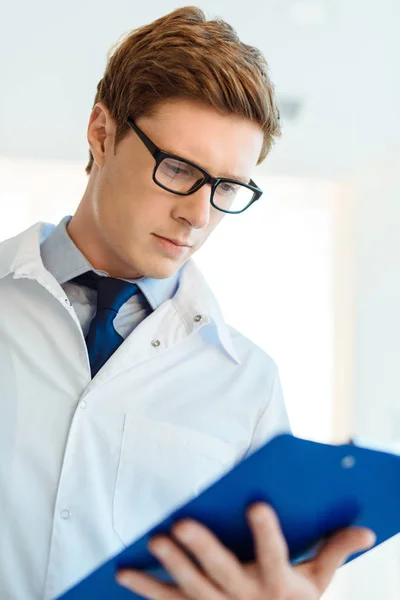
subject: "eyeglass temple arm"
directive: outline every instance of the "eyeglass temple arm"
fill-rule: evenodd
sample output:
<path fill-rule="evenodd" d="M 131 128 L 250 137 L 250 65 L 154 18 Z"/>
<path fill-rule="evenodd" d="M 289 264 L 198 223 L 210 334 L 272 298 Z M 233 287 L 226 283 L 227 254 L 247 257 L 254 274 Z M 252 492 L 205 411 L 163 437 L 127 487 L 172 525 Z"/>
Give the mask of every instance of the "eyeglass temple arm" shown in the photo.
<path fill-rule="evenodd" d="M 157 147 L 146 135 L 134 122 L 131 117 L 128 117 L 128 122 L 131 127 L 137 134 L 142 141 L 153 156 L 155 156 L 156 153 L 158 149 Z"/>

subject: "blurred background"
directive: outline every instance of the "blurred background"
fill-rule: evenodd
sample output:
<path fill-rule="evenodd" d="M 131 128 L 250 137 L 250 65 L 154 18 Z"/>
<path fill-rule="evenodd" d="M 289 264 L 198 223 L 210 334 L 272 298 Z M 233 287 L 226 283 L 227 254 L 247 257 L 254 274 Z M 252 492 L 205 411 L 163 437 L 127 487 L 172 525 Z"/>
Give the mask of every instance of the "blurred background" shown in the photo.
<path fill-rule="evenodd" d="M 400 105 L 400 3 L 396 0 L 247 0 L 243 2 L 212 0 L 197 3 L 210 17 L 221 16 L 235 27 L 243 41 L 261 48 L 269 63 L 282 116 L 283 136 L 253 177 L 264 192 L 263 198 L 242 215 L 228 217 L 195 257 L 224 309 L 227 321 L 266 350 L 278 364 L 294 434 L 323 442 L 341 443 L 352 437 L 364 444 L 400 451 L 400 208 L 400 121 L 397 110 Z M 16 0 L 3 7 L 0 29 L 0 241 L 40 221 L 56 223 L 66 214 L 73 214 L 88 182 L 84 170 L 88 155 L 86 132 L 97 84 L 101 79 L 109 50 L 122 34 L 185 4 L 161 0 L 144 3 L 121 0 L 72 0 L 62 4 L 44 0 L 37 2 Z M 398 536 L 340 570 L 323 600 L 397 600 L 400 596 L 400 544 Z M 250 273 L 251 287 L 237 285 L 244 275 Z"/>

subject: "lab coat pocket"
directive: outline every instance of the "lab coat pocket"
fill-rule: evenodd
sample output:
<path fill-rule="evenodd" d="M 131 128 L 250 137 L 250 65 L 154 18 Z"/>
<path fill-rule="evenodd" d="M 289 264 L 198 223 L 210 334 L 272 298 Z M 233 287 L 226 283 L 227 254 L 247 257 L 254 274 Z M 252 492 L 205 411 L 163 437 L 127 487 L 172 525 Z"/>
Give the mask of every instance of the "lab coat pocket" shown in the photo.
<path fill-rule="evenodd" d="M 113 505 L 113 523 L 114 529 L 123 543 L 127 546 L 175 509 L 197 495 L 232 467 L 239 454 L 239 450 L 234 446 L 212 435 L 188 427 L 136 416 L 132 414 L 126 414 Z"/>

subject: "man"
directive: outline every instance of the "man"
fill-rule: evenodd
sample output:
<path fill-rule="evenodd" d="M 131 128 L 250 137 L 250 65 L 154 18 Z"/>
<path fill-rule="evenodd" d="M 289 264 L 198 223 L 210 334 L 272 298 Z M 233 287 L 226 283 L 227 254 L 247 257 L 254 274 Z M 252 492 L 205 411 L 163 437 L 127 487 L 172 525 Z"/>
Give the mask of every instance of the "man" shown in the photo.
<path fill-rule="evenodd" d="M 0 245 L 0 275 L 1 461 L 0 597 L 9 600 L 38 600 L 54 598 L 195 494 L 274 435 L 289 428 L 275 364 L 263 351 L 225 323 L 217 304 L 204 279 L 190 259 L 223 218 L 236 218 L 262 196 L 251 176 L 252 168 L 265 157 L 279 132 L 279 118 L 265 60 L 257 50 L 241 43 L 224 21 L 206 21 L 201 11 L 191 7 L 181 9 L 131 33 L 112 54 L 98 89 L 88 128 L 90 153 L 88 186 L 74 216 L 64 218 L 56 228 L 41 223 Z M 260 503 L 248 509 L 258 560 L 244 566 L 200 523 L 178 523 L 169 537 L 152 541 L 151 548 L 176 580 L 176 585 L 160 582 L 140 573 L 120 572 L 118 582 L 145 597 L 159 600 L 210 599 L 313 600 L 320 597 L 340 563 L 349 555 L 373 543 L 367 530 L 353 529 L 341 532 L 329 541 L 314 561 L 292 568 L 276 517 L 270 508 Z M 238 273 L 238 285 L 246 285 L 248 274 Z M 182 538 L 184 526 L 191 526 L 191 539 Z M 203 569 L 195 567 L 190 555 L 195 555 Z M 221 249 L 229 261 L 229 248 Z"/>

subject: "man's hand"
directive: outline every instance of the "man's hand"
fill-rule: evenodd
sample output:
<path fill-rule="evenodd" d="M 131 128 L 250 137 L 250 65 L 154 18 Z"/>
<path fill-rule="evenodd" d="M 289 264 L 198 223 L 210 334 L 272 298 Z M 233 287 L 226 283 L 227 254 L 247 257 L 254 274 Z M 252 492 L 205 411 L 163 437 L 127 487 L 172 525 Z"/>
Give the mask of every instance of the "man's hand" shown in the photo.
<path fill-rule="evenodd" d="M 185 519 L 173 525 L 172 534 L 187 551 L 187 553 L 168 536 L 155 536 L 149 543 L 149 548 L 174 579 L 177 585 L 160 581 L 139 571 L 125 570 L 118 573 L 117 582 L 149 600 L 318 600 L 326 589 L 336 571 L 350 555 L 370 547 L 375 543 L 375 535 L 368 529 L 353 527 L 339 531 L 329 538 L 313 560 L 294 566 L 290 565 L 287 546 L 275 513 L 272 508 L 262 502 L 251 505 L 246 515 L 254 537 L 256 561 L 242 565 L 234 554 L 223 545 L 208 528 L 193 520 Z M 200 565 L 200 570 L 190 558 L 194 556 Z M 190 535 L 186 539 L 184 533 Z"/>

